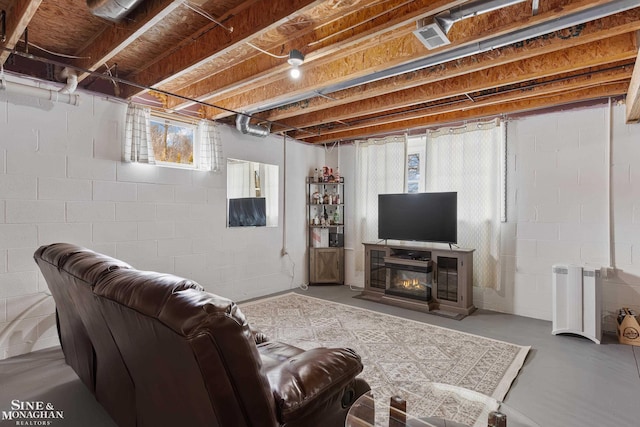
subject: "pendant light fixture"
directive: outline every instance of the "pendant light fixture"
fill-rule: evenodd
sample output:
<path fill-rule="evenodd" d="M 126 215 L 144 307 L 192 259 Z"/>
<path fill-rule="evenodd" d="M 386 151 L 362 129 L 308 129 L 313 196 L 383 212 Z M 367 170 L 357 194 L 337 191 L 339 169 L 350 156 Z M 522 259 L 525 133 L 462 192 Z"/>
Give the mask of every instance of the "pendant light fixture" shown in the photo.
<path fill-rule="evenodd" d="M 300 77 L 300 73 L 299 66 L 304 62 L 304 55 L 298 50 L 294 49 L 290 51 L 288 60 L 287 61 L 291 66 L 290 74 L 292 78 L 296 79 Z"/>

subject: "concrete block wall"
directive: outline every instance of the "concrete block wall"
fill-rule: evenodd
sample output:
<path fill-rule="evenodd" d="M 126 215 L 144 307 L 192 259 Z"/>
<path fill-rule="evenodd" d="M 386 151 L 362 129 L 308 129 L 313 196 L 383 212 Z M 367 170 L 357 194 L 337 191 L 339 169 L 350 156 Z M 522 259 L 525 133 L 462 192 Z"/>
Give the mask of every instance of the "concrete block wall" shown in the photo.
<path fill-rule="evenodd" d="M 172 273 L 193 279 L 210 291 L 238 301 L 288 289 L 305 282 L 306 231 L 304 227 L 305 179 L 311 166 L 322 163 L 324 154 L 320 149 L 289 141 L 287 187 L 292 196 L 286 199 L 286 205 L 295 212 L 286 217 L 291 226 L 284 241 L 283 190 L 280 191 L 279 227 L 236 229 L 226 229 L 226 174 L 120 162 L 126 105 L 82 92 L 81 107 L 57 104 L 47 109 L 0 101 L 0 359 L 59 344 L 55 330 L 54 305 L 46 284 L 33 261 L 33 253 L 41 245 L 57 242 L 71 242 L 122 259 L 138 268 Z M 275 164 L 280 167 L 280 189 L 284 188 L 284 141 L 279 137 L 257 138 L 240 134 L 234 128 L 222 127 L 223 155 L 227 157 Z M 289 248 L 287 257 L 280 254 L 283 247 Z M 18 83 L 31 84 L 28 80 L 14 78 Z"/>
<path fill-rule="evenodd" d="M 552 265 L 556 263 L 571 263 L 605 268 L 606 277 L 603 281 L 603 327 L 608 331 L 615 331 L 614 315 L 621 306 L 640 308 L 640 185 L 640 124 L 626 125 L 624 119 L 625 105 L 603 105 L 554 113 L 534 115 L 510 121 L 508 127 L 508 222 L 502 225 L 501 288 L 497 290 L 474 289 L 474 299 L 479 307 L 547 320 L 552 319 Z M 608 124 L 610 115 L 612 120 L 612 145 L 613 247 L 616 255 L 610 261 L 608 177 L 607 152 L 609 144 Z"/>

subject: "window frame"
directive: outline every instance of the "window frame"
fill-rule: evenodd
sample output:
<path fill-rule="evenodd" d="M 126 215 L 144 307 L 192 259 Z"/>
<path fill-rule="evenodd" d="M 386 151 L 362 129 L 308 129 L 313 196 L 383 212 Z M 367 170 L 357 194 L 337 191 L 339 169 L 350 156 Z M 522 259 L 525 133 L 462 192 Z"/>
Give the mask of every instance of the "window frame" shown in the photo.
<path fill-rule="evenodd" d="M 153 122 L 158 123 L 167 124 L 178 127 L 191 129 L 193 131 L 192 152 L 193 162 L 190 164 L 159 160 L 156 156 L 155 161 L 157 166 L 191 170 L 198 168 L 199 160 L 200 137 L 197 124 L 187 120 L 183 121 L 157 113 L 151 112 L 149 122 L 150 120 L 150 127 Z M 154 149 L 154 158 L 156 154 Z"/>

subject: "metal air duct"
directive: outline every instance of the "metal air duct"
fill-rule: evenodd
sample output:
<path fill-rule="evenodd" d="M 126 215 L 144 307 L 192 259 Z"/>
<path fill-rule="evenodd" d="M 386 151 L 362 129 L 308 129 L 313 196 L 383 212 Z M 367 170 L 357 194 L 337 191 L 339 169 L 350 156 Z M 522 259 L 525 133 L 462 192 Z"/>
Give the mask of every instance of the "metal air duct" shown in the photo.
<path fill-rule="evenodd" d="M 125 17 L 141 0 L 87 0 L 87 6 L 92 14 L 105 19 L 116 22 Z"/>
<path fill-rule="evenodd" d="M 253 125 L 249 124 L 251 116 L 239 113 L 236 117 L 236 127 L 241 133 L 264 138 L 270 134 L 270 125 L 265 126 Z"/>
<path fill-rule="evenodd" d="M 435 20 L 446 35 L 453 25 L 456 22 L 492 11 L 520 3 L 527 1 L 528 0 L 477 0 L 457 7 L 439 14 L 434 17 Z"/>

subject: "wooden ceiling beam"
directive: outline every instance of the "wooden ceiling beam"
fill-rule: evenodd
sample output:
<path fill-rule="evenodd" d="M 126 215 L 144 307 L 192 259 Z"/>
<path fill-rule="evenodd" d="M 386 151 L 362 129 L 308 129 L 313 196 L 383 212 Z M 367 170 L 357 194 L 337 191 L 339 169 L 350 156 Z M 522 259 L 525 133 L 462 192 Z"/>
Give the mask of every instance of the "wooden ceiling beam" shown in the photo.
<path fill-rule="evenodd" d="M 355 117 L 384 112 L 390 109 L 410 106 L 485 90 L 492 88 L 515 84 L 530 80 L 542 78 L 623 60 L 634 59 L 637 55 L 637 51 L 635 33 L 628 33 L 559 51 L 550 53 L 440 81 L 438 85 L 428 84 L 357 101 L 353 103 L 292 117 L 283 122 L 291 128 L 304 128 L 341 120 L 348 120 Z"/>
<path fill-rule="evenodd" d="M 305 67 L 323 65 L 333 60 L 334 55 L 339 54 L 343 55 L 356 50 L 361 50 L 379 43 L 379 37 L 403 26 L 406 33 L 415 27 L 415 21 L 422 16 L 435 14 L 464 2 L 462 1 L 439 0 L 435 2 L 431 0 L 393 0 L 357 10 L 338 19 L 330 19 L 331 22 L 288 35 L 288 41 L 275 40 L 270 43 L 273 47 L 266 47 L 266 51 L 271 51 L 276 47 L 275 42 L 280 50 L 287 52 L 294 48 L 302 50 L 305 55 Z M 240 90 L 244 91 L 278 81 L 290 66 L 282 59 L 274 59 L 268 55 L 257 52 L 248 59 L 250 66 L 243 61 L 198 81 L 173 91 L 180 96 L 205 100 L 211 97 L 229 93 Z M 189 104 L 176 97 L 169 100 L 168 106 L 172 108 L 181 108 Z M 172 90 L 170 83 L 161 89 Z"/>
<path fill-rule="evenodd" d="M 301 114 L 309 114 L 316 111 L 361 100 L 367 97 L 377 97 L 391 92 L 436 82 L 456 76 L 460 76 L 488 68 L 522 60 L 543 54 L 571 48 L 605 38 L 640 30 L 640 9 L 634 9 L 585 24 L 575 31 L 561 31 L 498 49 L 407 74 L 386 79 L 332 93 L 330 98 L 317 97 L 307 101 L 268 111 L 258 115 L 263 119 L 273 121 L 281 121 L 287 118 Z"/>
<path fill-rule="evenodd" d="M 640 51 L 637 57 L 626 98 L 626 123 L 636 123 L 640 122 Z"/>
<path fill-rule="evenodd" d="M 535 82 L 531 84 L 509 90 L 503 93 L 492 94 L 474 93 L 469 94 L 471 99 L 465 97 L 444 101 L 442 105 L 420 107 L 414 111 L 397 111 L 381 117 L 366 117 L 329 128 L 319 127 L 315 135 L 311 134 L 313 130 L 289 132 L 287 136 L 299 140 L 338 133 L 346 130 L 365 129 L 371 126 L 375 126 L 461 111 L 532 98 L 538 98 L 563 92 L 567 93 L 571 91 L 586 89 L 608 84 L 617 84 L 621 81 L 628 81 L 631 77 L 633 67 L 619 66 L 614 69 L 598 71 L 588 75 L 581 75 L 577 77 L 564 77 L 559 80 L 554 79 L 548 82 Z"/>
<path fill-rule="evenodd" d="M 2 45 L 5 49 L 0 52 L 0 65 L 4 65 L 11 53 L 10 50 L 14 49 L 23 34 L 29 23 L 37 11 L 42 1 L 43 0 L 15 0 L 6 12 L 6 40 Z"/>
<path fill-rule="evenodd" d="M 241 43 L 245 43 L 271 28 L 277 27 L 291 15 L 302 12 L 319 4 L 323 0 L 271 0 L 264 2 L 253 2 L 247 7 L 230 16 L 225 22 L 225 27 L 233 29 L 232 33 L 220 26 L 216 26 L 188 44 L 181 47 L 161 61 L 156 62 L 132 76 L 127 79 L 141 86 L 160 86 L 164 83 L 187 73 L 213 59 L 222 52 L 227 51 Z M 143 91 L 138 88 L 129 86 L 125 91 L 125 96 L 130 97 Z"/>
<path fill-rule="evenodd" d="M 317 144 L 325 144 L 337 141 L 351 141 L 371 137 L 375 135 L 392 134 L 414 129 L 433 127 L 438 125 L 498 116 L 508 114 L 527 112 L 532 112 L 537 110 L 589 100 L 623 95 L 627 90 L 629 84 L 625 81 L 618 83 L 610 84 L 579 90 L 575 90 L 552 95 L 497 104 L 489 106 L 453 112 L 375 126 L 371 126 L 365 129 L 358 129 L 319 137 L 307 138 L 306 142 Z"/>
<path fill-rule="evenodd" d="M 584 0 L 570 3 L 563 7 L 531 17 L 522 18 L 516 14 L 512 14 L 499 23 L 501 27 L 479 30 L 470 23 L 457 33 L 458 38 L 444 48 L 428 51 L 413 34 L 405 34 L 399 29 L 387 38 L 381 39 L 376 46 L 344 56 L 336 57 L 332 62 L 321 67 L 303 67 L 303 75 L 298 82 L 293 82 L 285 76 L 277 82 L 257 88 L 237 95 L 212 98 L 209 102 L 232 111 L 259 109 L 267 103 L 284 102 L 294 96 L 316 90 L 351 79 L 368 75 L 376 71 L 399 65 L 456 47 L 471 45 L 490 38 L 507 34 L 527 26 L 553 21 L 563 16 L 590 8 L 596 5 L 610 3 L 603 0 Z M 206 111 L 207 116 L 221 117 L 229 114 L 212 108 Z M 398 38 L 395 33 L 403 33 Z M 474 17 L 466 21 L 474 21 Z"/>
<path fill-rule="evenodd" d="M 110 25 L 87 46 L 75 54 L 82 58 L 75 61 L 75 66 L 93 71 L 102 66 L 111 59 L 182 4 L 184 0 L 147 0 L 136 7 L 127 19 L 116 25 Z M 78 78 L 80 82 L 91 74 L 82 72 Z"/>

